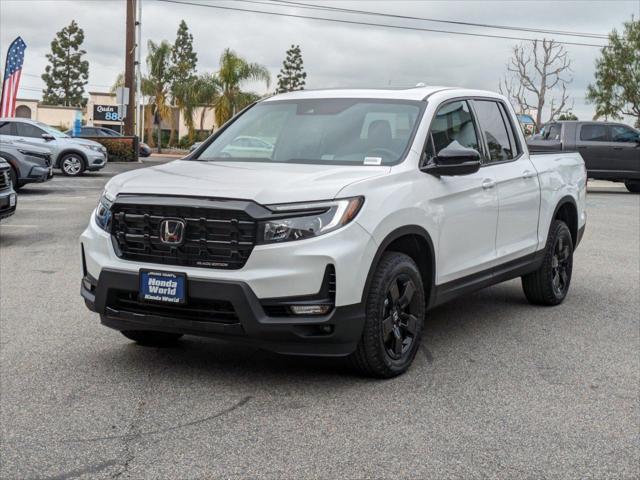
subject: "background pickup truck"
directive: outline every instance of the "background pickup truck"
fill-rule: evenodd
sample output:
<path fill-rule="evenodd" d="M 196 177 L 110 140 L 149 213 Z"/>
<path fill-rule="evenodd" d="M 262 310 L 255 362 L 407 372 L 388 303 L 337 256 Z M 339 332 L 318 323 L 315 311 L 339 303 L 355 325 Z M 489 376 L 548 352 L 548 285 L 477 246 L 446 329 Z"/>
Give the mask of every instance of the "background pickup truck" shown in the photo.
<path fill-rule="evenodd" d="M 579 153 L 552 152 L 530 156 L 512 107 L 503 96 L 484 91 L 437 87 L 400 90 L 335 90 L 290 92 L 264 99 L 235 116 L 185 159 L 117 175 L 109 181 L 81 239 L 83 274 L 81 292 L 89 309 L 100 314 L 103 324 L 142 344 L 168 344 L 187 333 L 247 342 L 281 353 L 348 357 L 354 367 L 369 375 L 388 378 L 406 371 L 418 350 L 428 309 L 474 290 L 521 276 L 525 296 L 533 304 L 558 305 L 568 294 L 575 250 L 585 229 L 586 170 Z M 260 138 L 260 148 L 246 141 Z"/>
<path fill-rule="evenodd" d="M 569 121 L 559 121 L 545 125 L 543 133 L 537 138 L 529 140 L 528 145 L 531 152 L 550 151 L 578 151 L 584 159 L 589 178 L 623 182 L 630 192 L 640 193 L 640 131 L 621 123 Z"/>

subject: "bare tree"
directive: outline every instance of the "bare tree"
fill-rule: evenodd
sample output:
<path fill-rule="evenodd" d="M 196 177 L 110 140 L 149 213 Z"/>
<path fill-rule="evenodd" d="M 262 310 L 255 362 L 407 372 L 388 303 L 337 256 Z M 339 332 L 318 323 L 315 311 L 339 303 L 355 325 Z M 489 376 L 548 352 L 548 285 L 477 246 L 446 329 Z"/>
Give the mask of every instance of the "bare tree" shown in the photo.
<path fill-rule="evenodd" d="M 567 85 L 572 82 L 571 71 L 571 62 L 565 49 L 562 45 L 553 40 L 541 40 L 533 40 L 529 43 L 522 43 L 514 46 L 512 57 L 507 65 L 507 74 L 499 85 L 500 92 L 509 98 L 515 108 L 522 113 L 536 110 L 536 125 L 541 126 L 544 105 L 549 104 L 549 113 L 548 122 L 563 113 L 568 113 L 573 107 L 573 102 L 569 102 L 569 96 L 567 92 Z M 559 99 L 554 94 L 554 90 L 558 91 Z"/>

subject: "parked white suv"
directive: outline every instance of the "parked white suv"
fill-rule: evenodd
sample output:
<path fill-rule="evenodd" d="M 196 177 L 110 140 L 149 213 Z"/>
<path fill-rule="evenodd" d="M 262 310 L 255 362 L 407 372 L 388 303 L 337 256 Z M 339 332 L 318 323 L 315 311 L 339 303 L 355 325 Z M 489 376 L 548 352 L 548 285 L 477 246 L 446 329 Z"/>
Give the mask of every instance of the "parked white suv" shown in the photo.
<path fill-rule="evenodd" d="M 367 374 L 387 378 L 401 373 L 409 367 L 419 346 L 427 309 L 467 292 L 520 276 L 526 297 L 535 304 L 557 305 L 568 295 L 574 250 L 584 233 L 586 173 L 581 157 L 575 153 L 554 153 L 530 156 L 514 113 L 504 97 L 487 91 L 427 87 L 404 90 L 351 90 L 305 91 L 273 96 L 241 112 L 187 158 L 156 167 L 124 173 L 110 180 L 81 239 L 84 276 L 81 293 L 90 309 L 99 313 L 103 324 L 142 344 L 169 344 L 184 334 L 204 335 L 248 342 L 282 353 L 349 357 L 354 365 Z M 259 156 L 254 147 L 246 155 L 234 140 L 240 137 L 257 138 L 269 146 Z"/>
<path fill-rule="evenodd" d="M 18 145 L 31 145 L 48 149 L 50 151 L 54 169 L 60 169 L 66 176 L 77 176 L 86 171 L 96 171 L 102 169 L 106 165 L 108 156 L 106 148 L 99 143 L 91 140 L 70 137 L 62 132 L 41 122 L 19 118 L 0 118 L 0 140 Z"/>

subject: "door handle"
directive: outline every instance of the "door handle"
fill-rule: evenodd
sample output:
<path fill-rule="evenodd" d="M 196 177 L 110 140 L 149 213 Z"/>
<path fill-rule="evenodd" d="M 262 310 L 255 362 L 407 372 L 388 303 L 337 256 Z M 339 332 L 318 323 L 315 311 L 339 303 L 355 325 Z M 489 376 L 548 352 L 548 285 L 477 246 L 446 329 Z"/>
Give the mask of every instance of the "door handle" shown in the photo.
<path fill-rule="evenodd" d="M 588 146 L 580 145 L 576 147 L 579 149 L 583 149 L 588 148 L 586 147 Z"/>
<path fill-rule="evenodd" d="M 522 174 L 522 178 L 525 179 L 527 179 L 532 178 L 536 176 L 536 173 L 529 170 L 525 170 Z"/>
<path fill-rule="evenodd" d="M 494 188 L 496 184 L 496 182 L 492 179 L 484 179 L 482 183 L 482 188 L 486 190 L 489 189 Z"/>

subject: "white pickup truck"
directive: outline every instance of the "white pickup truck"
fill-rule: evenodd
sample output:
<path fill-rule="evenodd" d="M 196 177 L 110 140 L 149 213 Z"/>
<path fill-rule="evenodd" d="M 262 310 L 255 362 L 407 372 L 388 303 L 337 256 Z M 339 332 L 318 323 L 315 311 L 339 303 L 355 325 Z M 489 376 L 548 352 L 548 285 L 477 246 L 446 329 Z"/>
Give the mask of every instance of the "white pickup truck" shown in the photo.
<path fill-rule="evenodd" d="M 274 96 L 250 106 L 228 122 L 185 159 L 121 174 L 110 180 L 81 238 L 83 274 L 80 291 L 90 309 L 100 314 L 103 324 L 142 344 L 170 344 L 186 333 L 247 342 L 284 354 L 348 356 L 353 365 L 366 374 L 381 377 L 397 376 L 409 367 L 419 347 L 427 310 L 468 292 L 520 276 L 527 300 L 538 305 L 557 305 L 565 299 L 571 281 L 573 253 L 585 230 L 586 169 L 579 153 L 529 154 L 514 112 L 505 98 L 492 92 L 440 87 L 422 87 L 402 90 L 343 90 L 303 91 Z"/>

